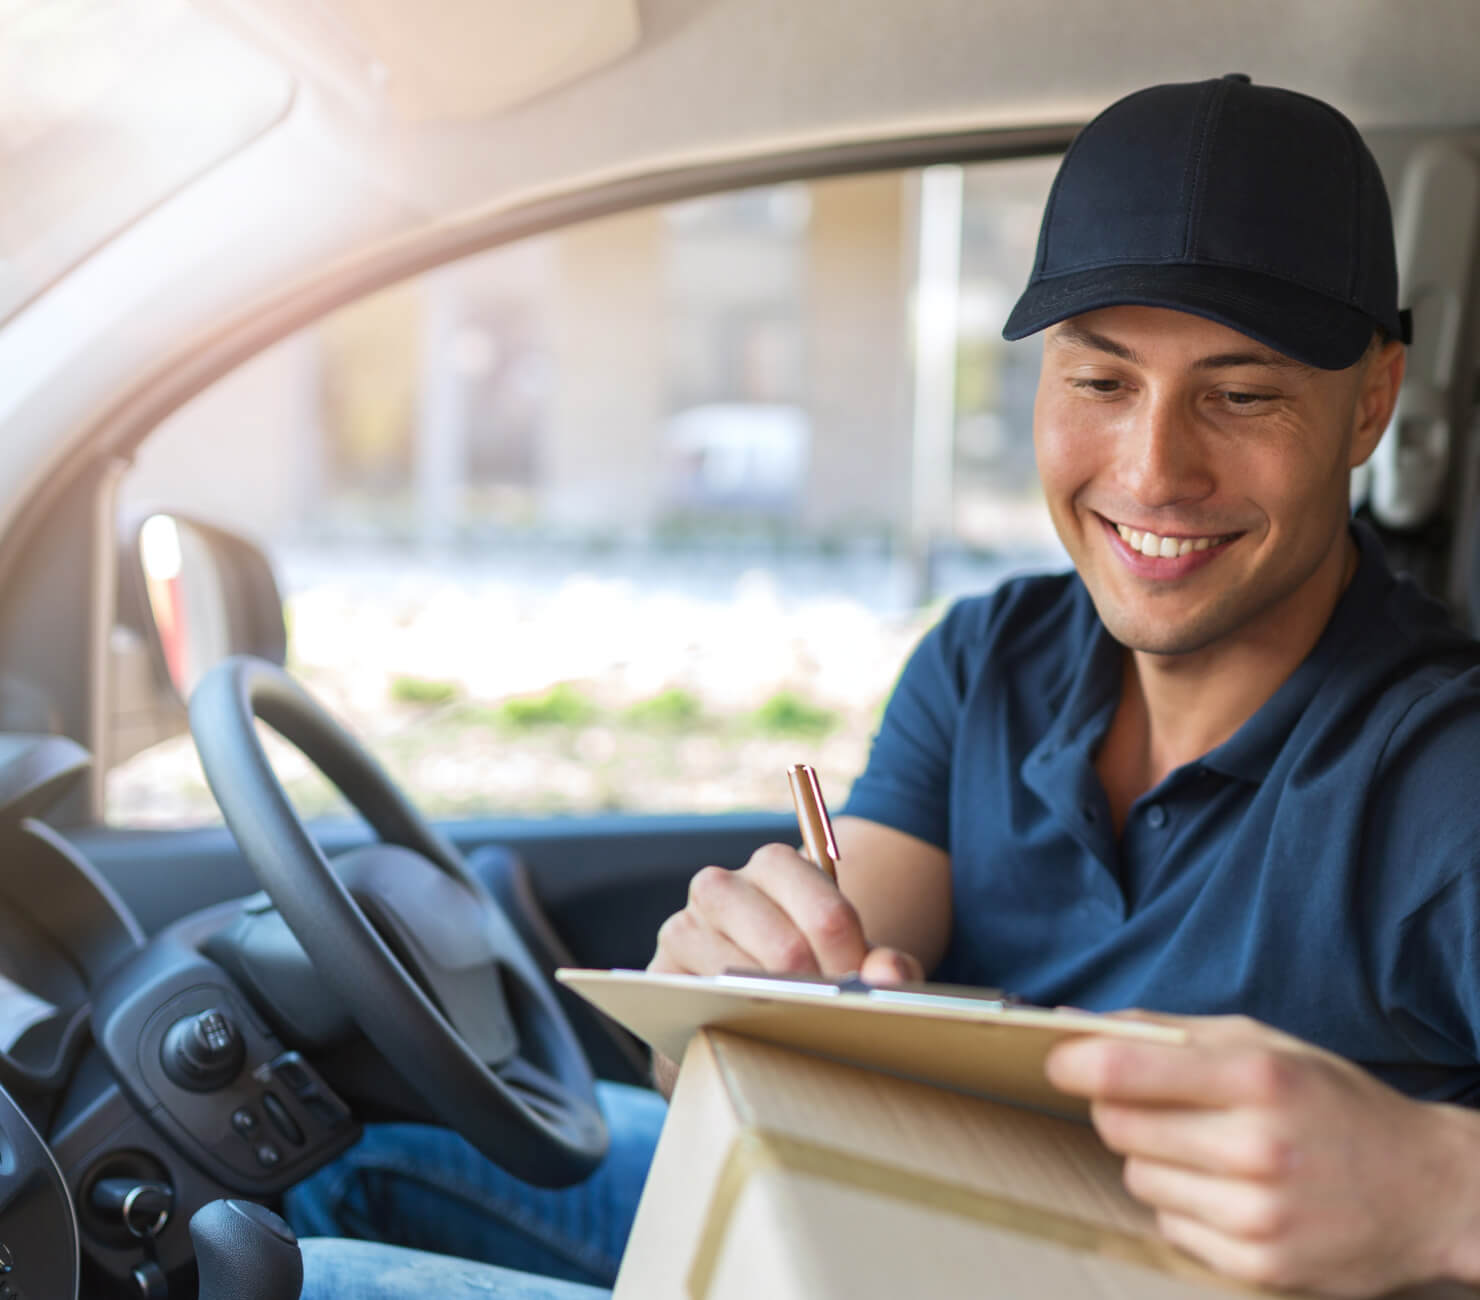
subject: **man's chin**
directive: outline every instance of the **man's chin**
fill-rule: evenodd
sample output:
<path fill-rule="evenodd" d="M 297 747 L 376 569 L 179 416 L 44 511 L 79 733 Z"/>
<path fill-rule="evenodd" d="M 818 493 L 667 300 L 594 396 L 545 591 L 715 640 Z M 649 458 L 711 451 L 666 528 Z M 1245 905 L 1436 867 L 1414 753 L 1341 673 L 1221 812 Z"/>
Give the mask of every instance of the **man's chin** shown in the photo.
<path fill-rule="evenodd" d="M 1124 611 L 1099 609 L 1100 617 L 1112 638 L 1127 649 L 1146 654 L 1171 657 L 1194 654 L 1206 650 L 1227 634 L 1226 621 L 1208 616 L 1177 619 L 1137 617 Z"/>

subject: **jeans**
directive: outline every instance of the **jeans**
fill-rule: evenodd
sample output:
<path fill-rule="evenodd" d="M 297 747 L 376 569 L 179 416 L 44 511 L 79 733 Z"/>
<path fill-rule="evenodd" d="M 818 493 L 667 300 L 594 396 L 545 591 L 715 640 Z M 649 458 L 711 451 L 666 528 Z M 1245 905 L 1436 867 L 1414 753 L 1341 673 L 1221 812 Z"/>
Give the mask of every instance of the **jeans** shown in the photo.
<path fill-rule="evenodd" d="M 406 1300 L 419 1295 L 501 1297 L 517 1300 L 592 1296 L 613 1283 L 666 1111 L 662 1098 L 648 1090 L 601 1082 L 596 1095 L 611 1132 L 611 1146 L 603 1163 L 586 1182 L 559 1191 L 533 1187 L 500 1170 L 457 1135 L 446 1129 L 411 1124 L 371 1125 L 359 1145 L 287 1193 L 284 1214 L 300 1237 L 360 1238 L 359 1242 L 323 1241 L 305 1243 L 305 1300 Z M 439 1259 L 368 1248 L 370 1241 L 460 1258 Z M 562 1289 L 548 1279 L 559 1278 L 586 1285 Z M 502 1267 L 492 1270 L 461 1262 L 470 1260 Z M 436 1286 L 428 1286 L 427 1271 L 435 1269 Z"/>
<path fill-rule="evenodd" d="M 493 1266 L 374 1242 L 338 1239 L 310 1238 L 303 1240 L 304 1281 L 300 1300 L 420 1300 L 429 1296 L 441 1300 L 609 1300 L 609 1290 Z"/>

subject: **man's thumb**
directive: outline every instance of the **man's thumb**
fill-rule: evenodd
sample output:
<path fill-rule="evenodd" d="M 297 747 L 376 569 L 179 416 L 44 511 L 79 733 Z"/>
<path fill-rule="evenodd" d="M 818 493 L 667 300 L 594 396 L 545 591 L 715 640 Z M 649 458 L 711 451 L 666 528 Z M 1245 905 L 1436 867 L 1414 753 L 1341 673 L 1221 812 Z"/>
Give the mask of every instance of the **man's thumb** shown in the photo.
<path fill-rule="evenodd" d="M 875 947 L 868 952 L 860 968 L 859 975 L 867 984 L 886 985 L 920 981 L 925 978 L 921 964 L 913 955 L 901 950 L 883 947 Z"/>

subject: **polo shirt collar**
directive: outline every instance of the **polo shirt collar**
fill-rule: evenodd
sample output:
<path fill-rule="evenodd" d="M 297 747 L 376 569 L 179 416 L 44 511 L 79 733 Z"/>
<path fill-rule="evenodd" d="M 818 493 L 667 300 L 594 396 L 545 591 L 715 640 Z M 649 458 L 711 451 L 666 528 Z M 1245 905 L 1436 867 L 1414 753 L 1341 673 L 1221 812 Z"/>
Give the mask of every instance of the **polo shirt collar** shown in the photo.
<path fill-rule="evenodd" d="M 1340 661 L 1371 627 L 1371 611 L 1383 601 L 1393 581 L 1377 537 L 1366 525 L 1354 521 L 1351 529 L 1359 554 L 1357 569 L 1312 651 L 1260 709 L 1225 742 L 1197 760 L 1200 765 L 1241 781 L 1262 782 L 1304 710 Z M 1071 764 L 1098 746 L 1110 722 L 1121 684 L 1122 647 L 1110 637 L 1083 591 L 1092 624 L 1085 642 L 1085 651 L 1057 707 L 1057 719 L 1030 753 L 1021 771 L 1042 794 L 1074 798 L 1078 792 L 1061 784 L 1072 774 Z"/>
<path fill-rule="evenodd" d="M 1117 702 L 1122 679 L 1123 647 L 1113 640 L 1097 616 L 1087 591 L 1080 583 L 1072 626 L 1066 629 L 1065 644 L 1081 648 L 1068 660 L 1073 666 L 1047 694 L 1055 719 L 1018 767 L 1021 778 L 1087 852 L 1105 864 L 1112 867 L 1116 857 L 1115 840 L 1106 796 L 1090 757 L 1107 730 Z M 1112 878 L 1106 874 L 1096 885 L 1114 907 L 1123 907 L 1123 900 Z"/>
<path fill-rule="evenodd" d="M 1265 778 L 1289 735 L 1319 689 L 1331 677 L 1338 664 L 1370 628 L 1372 611 L 1382 603 L 1392 582 L 1378 538 L 1365 524 L 1354 523 L 1351 530 L 1359 552 L 1357 571 L 1339 599 L 1328 624 L 1309 654 L 1266 702 L 1228 740 L 1202 757 L 1200 765 L 1240 780 L 1256 784 Z"/>

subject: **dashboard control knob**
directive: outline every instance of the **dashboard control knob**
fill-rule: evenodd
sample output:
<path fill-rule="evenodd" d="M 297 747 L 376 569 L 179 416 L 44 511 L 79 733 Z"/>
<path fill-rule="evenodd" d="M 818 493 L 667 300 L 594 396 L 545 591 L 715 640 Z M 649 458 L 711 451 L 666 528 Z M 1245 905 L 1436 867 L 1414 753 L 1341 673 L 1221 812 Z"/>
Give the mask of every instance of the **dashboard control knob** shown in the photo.
<path fill-rule="evenodd" d="M 193 1091 L 210 1091 L 230 1082 L 240 1070 L 245 1059 L 246 1047 L 240 1031 L 225 1012 L 213 1008 L 175 1022 L 167 1032 L 161 1048 L 162 1064 L 168 1076 L 179 1085 Z"/>

